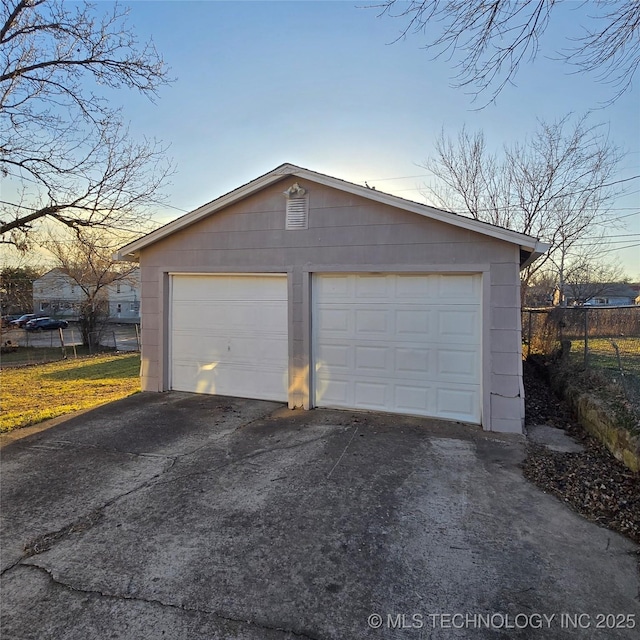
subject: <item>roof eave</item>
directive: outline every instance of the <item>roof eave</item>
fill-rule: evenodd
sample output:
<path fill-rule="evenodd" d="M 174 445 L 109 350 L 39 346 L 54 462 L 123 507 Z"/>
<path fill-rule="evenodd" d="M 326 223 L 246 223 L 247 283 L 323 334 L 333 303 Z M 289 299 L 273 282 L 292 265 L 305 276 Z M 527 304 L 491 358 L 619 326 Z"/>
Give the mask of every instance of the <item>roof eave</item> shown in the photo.
<path fill-rule="evenodd" d="M 223 208 L 271 184 L 280 180 L 287 175 L 291 175 L 292 171 L 284 170 L 293 165 L 282 165 L 272 171 L 213 200 L 169 223 L 119 249 L 114 256 L 117 260 L 132 261 L 138 261 L 141 249 L 193 224 Z"/>
<path fill-rule="evenodd" d="M 521 250 L 529 253 L 528 257 L 520 263 L 520 270 L 523 270 L 529 266 L 545 253 L 548 251 L 550 245 L 541 241 L 537 241 L 534 247 L 530 248 L 521 246 Z"/>
<path fill-rule="evenodd" d="M 365 187 L 298 167 L 289 165 L 293 170 L 290 174 L 316 182 L 325 186 L 332 187 L 397 208 L 401 208 L 438 221 L 509 242 L 527 247 L 533 252 L 540 243 L 537 239 L 518 232 L 503 228 L 424 204 L 402 199 L 396 196 Z M 283 169 L 288 165 L 284 165 L 280 168 Z"/>

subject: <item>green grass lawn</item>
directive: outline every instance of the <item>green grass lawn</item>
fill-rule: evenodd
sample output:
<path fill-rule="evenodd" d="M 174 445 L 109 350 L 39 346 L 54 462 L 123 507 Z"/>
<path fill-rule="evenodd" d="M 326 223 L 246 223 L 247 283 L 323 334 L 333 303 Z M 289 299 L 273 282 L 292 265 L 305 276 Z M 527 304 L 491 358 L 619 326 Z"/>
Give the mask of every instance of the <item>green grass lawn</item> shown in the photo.
<path fill-rule="evenodd" d="M 640 338 L 620 337 L 622 338 L 589 338 L 588 345 L 588 362 L 590 367 L 619 371 L 618 356 L 612 342 L 617 345 L 623 370 L 627 374 L 640 375 Z M 584 340 L 572 340 L 571 355 L 576 361 L 584 358 Z"/>
<path fill-rule="evenodd" d="M 31 425 L 78 410 L 92 408 L 140 392 L 139 370 L 140 366 L 140 355 L 136 353 L 128 355 L 104 355 L 75 360 L 66 360 L 48 364 L 18 368 L 3 369 L 0 373 L 0 432 L 7 432 L 14 429 Z"/>

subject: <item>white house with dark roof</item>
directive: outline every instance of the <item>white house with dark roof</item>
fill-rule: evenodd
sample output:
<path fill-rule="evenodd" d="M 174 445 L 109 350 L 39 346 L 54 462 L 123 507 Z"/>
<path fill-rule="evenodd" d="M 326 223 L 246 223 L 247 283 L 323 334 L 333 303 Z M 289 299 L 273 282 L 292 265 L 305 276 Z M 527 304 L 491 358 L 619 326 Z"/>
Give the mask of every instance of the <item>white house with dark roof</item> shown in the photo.
<path fill-rule="evenodd" d="M 61 269 L 57 268 L 51 270 L 33 282 L 33 307 L 34 313 L 59 318 L 74 319 L 78 317 L 80 304 L 85 299 L 85 295 L 74 279 Z M 109 322 L 140 323 L 140 277 L 139 270 L 134 270 L 126 279 L 109 284 L 104 287 L 104 299 L 109 303 Z"/>

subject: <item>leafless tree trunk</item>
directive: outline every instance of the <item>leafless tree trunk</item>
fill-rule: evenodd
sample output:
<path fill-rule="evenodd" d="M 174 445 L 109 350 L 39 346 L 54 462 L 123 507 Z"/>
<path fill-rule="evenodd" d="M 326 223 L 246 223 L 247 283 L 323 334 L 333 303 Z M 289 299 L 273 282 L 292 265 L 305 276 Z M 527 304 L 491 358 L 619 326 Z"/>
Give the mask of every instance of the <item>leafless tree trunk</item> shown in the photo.
<path fill-rule="evenodd" d="M 120 235 L 105 236 L 95 230 L 84 230 L 80 232 L 50 239 L 44 243 L 47 250 L 52 254 L 56 265 L 61 270 L 61 277 L 68 277 L 78 286 L 82 293 L 82 298 L 80 302 L 78 319 L 84 345 L 89 346 L 102 331 L 109 317 L 109 294 L 117 284 L 134 282 L 133 275 L 138 269 L 137 263 L 116 262 L 112 257 L 115 252 L 126 240 Z"/>

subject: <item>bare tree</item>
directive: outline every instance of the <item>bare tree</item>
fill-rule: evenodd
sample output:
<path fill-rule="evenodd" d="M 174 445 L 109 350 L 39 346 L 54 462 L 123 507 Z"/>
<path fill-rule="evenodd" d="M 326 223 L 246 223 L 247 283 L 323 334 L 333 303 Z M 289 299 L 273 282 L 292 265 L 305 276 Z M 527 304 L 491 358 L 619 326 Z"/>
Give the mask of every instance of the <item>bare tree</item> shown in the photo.
<path fill-rule="evenodd" d="M 533 136 L 523 142 L 504 147 L 501 154 L 489 152 L 482 133 L 471 134 L 463 128 L 455 142 L 442 133 L 436 143 L 436 155 L 421 165 L 436 176 L 438 182 L 425 190 L 425 197 L 437 206 L 539 238 L 550 244 L 550 251 L 523 272 L 523 293 L 535 273 L 553 265 L 561 291 L 564 283 L 567 262 L 572 251 L 588 232 L 595 233 L 611 220 L 608 207 L 618 193 L 609 182 L 621 157 L 620 151 L 607 139 L 600 126 L 589 126 L 583 117 L 572 125 L 568 116 L 554 123 L 541 122 Z"/>
<path fill-rule="evenodd" d="M 153 99 L 159 88 L 168 81 L 164 64 L 151 43 L 140 46 L 126 23 L 126 13 L 116 4 L 109 12 L 99 15 L 94 5 L 68 3 L 63 0 L 4 0 L 0 13 L 0 174 L 17 193 L 11 200 L 0 203 L 0 241 L 25 249 L 34 228 L 45 219 L 56 221 L 73 229 L 117 227 L 140 231 L 149 213 L 148 208 L 170 169 L 163 147 L 155 141 L 134 142 L 130 137 L 121 112 L 109 102 L 115 88 L 133 89 Z"/>
<path fill-rule="evenodd" d="M 528 307 L 548 306 L 552 304 L 563 306 L 570 304 L 583 305 L 592 299 L 609 293 L 628 280 L 623 269 L 618 262 L 609 260 L 600 254 L 601 249 L 594 250 L 593 246 L 580 247 L 569 256 L 565 267 L 564 280 L 561 288 L 558 273 L 553 264 L 548 263 L 546 267 L 536 272 L 528 281 L 524 295 L 524 304 Z"/>
<path fill-rule="evenodd" d="M 541 39 L 551 21 L 553 12 L 563 0 L 488 0 L 482 1 L 448 0 L 384 0 L 372 6 L 380 11 L 379 15 L 388 15 L 404 21 L 400 38 L 412 32 L 422 32 L 427 37 L 426 47 L 435 51 L 437 57 L 444 56 L 456 60 L 455 84 L 460 87 L 472 87 L 476 97 L 483 92 L 489 93 L 489 101 L 496 98 L 505 86 L 514 80 L 522 64 L 534 60 L 538 54 Z M 582 35 L 574 39 L 568 38 L 566 49 L 555 53 L 561 58 L 574 65 L 579 72 L 598 70 L 603 80 L 614 84 L 615 91 L 614 100 L 627 90 L 640 63 L 640 3 L 636 0 L 595 0 L 571 8 L 586 8 L 584 18 L 589 26 L 583 27 Z"/>
<path fill-rule="evenodd" d="M 89 346 L 97 343 L 109 317 L 109 294 L 118 283 L 135 283 L 134 275 L 138 268 L 137 263 L 128 263 L 113 260 L 113 256 L 117 248 L 125 242 L 122 236 L 112 235 L 106 238 L 101 232 L 87 229 L 73 234 L 67 234 L 63 237 L 50 238 L 45 244 L 62 276 L 71 280 L 82 291 L 82 298 L 79 304 L 78 315 L 83 344 Z"/>
<path fill-rule="evenodd" d="M 623 268 L 617 262 L 605 259 L 601 256 L 591 246 L 581 249 L 573 255 L 567 266 L 563 288 L 558 291 L 562 297 L 559 301 L 563 306 L 567 304 L 567 298 L 570 297 L 573 304 L 583 305 L 593 299 L 604 295 L 612 291 L 612 286 L 621 283 L 626 279 Z"/>
<path fill-rule="evenodd" d="M 33 281 L 42 275 L 43 269 L 31 266 L 5 266 L 0 271 L 0 308 L 3 314 L 8 314 L 23 313 L 31 309 L 33 305 Z"/>
<path fill-rule="evenodd" d="M 557 274 L 551 269 L 544 269 L 536 272 L 529 280 L 523 292 L 523 307 L 550 307 L 554 302 L 554 295 L 557 290 Z"/>

